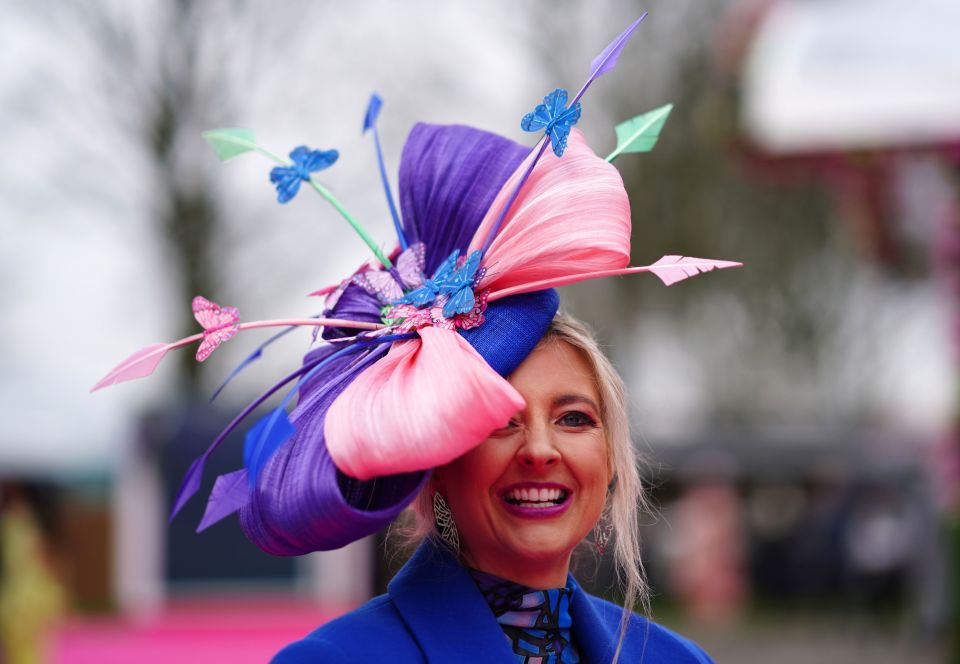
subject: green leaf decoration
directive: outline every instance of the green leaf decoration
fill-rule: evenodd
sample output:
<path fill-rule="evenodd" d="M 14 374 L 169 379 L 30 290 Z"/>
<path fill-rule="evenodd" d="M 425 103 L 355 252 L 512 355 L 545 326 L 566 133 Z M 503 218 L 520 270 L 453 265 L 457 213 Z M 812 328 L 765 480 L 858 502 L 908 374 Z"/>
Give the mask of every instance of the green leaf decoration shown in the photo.
<path fill-rule="evenodd" d="M 606 157 L 606 162 L 611 162 L 623 153 L 635 153 L 651 151 L 657 142 L 663 127 L 674 105 L 668 104 L 635 117 L 617 125 L 615 129 L 618 141 L 616 149 Z"/>
<path fill-rule="evenodd" d="M 225 161 L 244 153 L 257 149 L 254 132 L 245 128 L 222 128 L 204 132 L 202 136 L 213 148 L 221 161 Z"/>

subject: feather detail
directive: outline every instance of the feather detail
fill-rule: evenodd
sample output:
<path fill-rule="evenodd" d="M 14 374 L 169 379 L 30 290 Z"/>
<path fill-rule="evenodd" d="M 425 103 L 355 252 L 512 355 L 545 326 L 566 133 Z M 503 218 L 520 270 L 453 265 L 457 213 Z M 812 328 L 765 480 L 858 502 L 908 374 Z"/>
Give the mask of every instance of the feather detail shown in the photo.
<path fill-rule="evenodd" d="M 576 104 L 594 80 L 613 69 L 616 65 L 620 55 L 635 30 L 648 14 L 645 12 L 610 43 L 606 46 L 600 54 L 594 58 L 591 64 L 589 77 L 571 103 Z"/>
<path fill-rule="evenodd" d="M 282 405 L 261 418 L 246 434 L 244 448 L 244 464 L 247 470 L 248 480 L 250 487 L 254 487 L 260 472 L 264 465 L 279 447 L 293 436 L 295 429 Z"/>
<path fill-rule="evenodd" d="M 204 466 L 208 457 L 224 438 L 226 434 L 221 433 L 204 453 L 193 461 L 186 472 L 175 496 L 168 523 L 172 523 L 173 520 L 186 503 L 195 495 L 200 488 Z M 232 431 L 235 424 L 231 423 L 232 426 L 228 425 L 228 430 Z"/>
<path fill-rule="evenodd" d="M 406 250 L 408 245 L 390 187 L 379 138 L 376 123 L 383 102 L 379 95 L 372 93 L 365 117 L 363 134 L 372 129 L 374 138 L 375 147 L 379 170 L 386 197 L 396 233 L 402 250 Z"/>
<path fill-rule="evenodd" d="M 531 292 L 592 279 L 648 272 L 655 274 L 667 286 L 697 275 L 717 269 L 741 267 L 741 262 L 669 255 L 663 257 L 652 265 L 574 274 L 522 284 L 491 292 L 487 300 L 491 302 L 513 295 Z"/>
<path fill-rule="evenodd" d="M 212 147 L 221 161 L 225 161 L 237 156 L 257 149 L 254 132 L 245 128 L 222 128 L 202 132 L 202 136 Z"/>
<path fill-rule="evenodd" d="M 135 352 L 111 370 L 91 388 L 91 392 L 119 383 L 145 377 L 153 373 L 168 351 L 176 346 L 174 344 L 156 343 L 150 345 Z"/>
<path fill-rule="evenodd" d="M 561 158 L 548 153 L 524 184 L 481 264 L 487 271 L 475 288 L 496 291 L 527 283 L 602 270 L 620 269 L 629 266 L 631 229 L 629 201 L 618 170 L 594 154 L 578 129 L 572 129 L 565 155 Z M 524 173 L 526 164 L 521 164 L 500 190 L 473 238 L 469 251 L 478 248 L 501 213 Z"/>
<path fill-rule="evenodd" d="M 265 348 L 294 330 L 299 326 L 292 325 L 271 336 L 260 345 L 234 368 L 212 395 L 209 401 L 212 403 L 232 380 L 250 364 L 261 357 Z M 321 319 L 322 313 L 311 317 L 317 319 Z"/>
<path fill-rule="evenodd" d="M 674 255 L 665 255 L 647 268 L 667 286 L 697 275 L 717 269 L 743 266 L 740 262 L 698 258 Z"/>
<path fill-rule="evenodd" d="M 192 335 L 171 343 L 156 343 L 141 349 L 131 355 L 111 370 L 91 388 L 91 392 L 119 383 L 148 376 L 152 373 L 168 351 L 202 339 L 206 336 L 202 333 Z M 308 318 L 306 319 L 287 319 L 256 321 L 237 325 L 237 330 L 255 329 L 264 327 L 309 326 L 317 327 L 321 326 L 340 327 L 362 330 L 378 330 L 384 328 L 384 324 L 335 318 Z"/>
<path fill-rule="evenodd" d="M 170 523 L 183 507 L 196 493 L 199 489 L 206 460 L 246 417 L 287 383 L 312 371 L 321 365 L 333 359 L 330 355 L 323 355 L 311 363 L 307 363 L 282 379 L 275 384 L 247 406 L 223 429 L 203 453 L 192 462 L 185 474 L 175 495 L 169 518 Z"/>
<path fill-rule="evenodd" d="M 323 355 L 293 372 L 272 387 L 250 404 L 233 419 L 204 452 L 191 465 L 185 475 L 175 497 L 169 520 L 171 523 L 182 508 L 199 489 L 206 460 L 226 438 L 246 417 L 283 386 L 295 378 L 303 376 L 295 387 L 286 395 L 281 403 L 279 408 L 285 408 L 295 395 L 303 388 L 306 383 L 314 378 L 333 361 L 347 354 L 361 350 L 366 347 L 403 339 L 409 339 L 413 334 L 390 335 L 354 341 L 351 345 L 331 353 Z"/>
<path fill-rule="evenodd" d="M 273 335 L 260 345 L 234 368 L 217 388 L 210 397 L 209 402 L 212 403 L 233 379 L 247 366 L 261 357 L 264 349 L 268 345 L 287 334 L 296 328 L 292 326 Z"/>
<path fill-rule="evenodd" d="M 253 132 L 248 129 L 217 129 L 203 132 L 202 136 L 210 143 L 222 161 L 255 150 L 280 165 L 271 170 L 270 178 L 277 188 L 279 203 L 285 203 L 294 197 L 299 190 L 301 180 L 305 181 L 337 210 L 340 215 L 349 223 L 377 258 L 387 269 L 392 265 L 374 240 L 345 207 L 311 172 L 328 167 L 336 161 L 339 153 L 335 150 L 324 151 L 310 150 L 305 146 L 300 146 L 290 153 L 290 159 L 285 159 L 256 144 Z"/>
<path fill-rule="evenodd" d="M 372 93 L 368 105 L 365 115 L 362 133 L 365 133 L 372 128 L 374 128 L 381 108 L 382 108 L 382 98 L 376 93 Z"/>
<path fill-rule="evenodd" d="M 428 327 L 420 330 L 420 338 L 394 345 L 388 353 L 356 378 L 331 405 L 325 421 L 325 438 L 330 455 L 340 470 L 350 476 L 361 479 L 425 469 L 445 464 L 473 448 L 525 406 L 523 398 L 507 381 L 494 371 L 456 331 Z"/>
<path fill-rule="evenodd" d="M 611 162 L 623 153 L 632 153 L 649 152 L 655 147 L 663 127 L 673 107 L 672 103 L 663 106 L 620 123 L 614 128 L 619 142 L 614 151 L 606 157 L 606 162 Z"/>
<path fill-rule="evenodd" d="M 218 476 L 211 491 L 203 517 L 195 532 L 201 532 L 228 516 L 234 513 L 250 501 L 250 489 L 248 484 L 246 468 Z"/>

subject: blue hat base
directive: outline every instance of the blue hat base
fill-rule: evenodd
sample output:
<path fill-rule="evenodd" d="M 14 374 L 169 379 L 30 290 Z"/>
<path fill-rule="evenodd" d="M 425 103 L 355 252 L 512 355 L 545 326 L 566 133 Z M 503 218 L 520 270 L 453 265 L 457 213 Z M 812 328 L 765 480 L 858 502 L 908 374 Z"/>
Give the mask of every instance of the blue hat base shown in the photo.
<path fill-rule="evenodd" d="M 506 297 L 488 304 L 483 325 L 459 332 L 499 375 L 506 377 L 511 374 L 533 350 L 547 331 L 559 307 L 559 296 L 555 288 Z"/>

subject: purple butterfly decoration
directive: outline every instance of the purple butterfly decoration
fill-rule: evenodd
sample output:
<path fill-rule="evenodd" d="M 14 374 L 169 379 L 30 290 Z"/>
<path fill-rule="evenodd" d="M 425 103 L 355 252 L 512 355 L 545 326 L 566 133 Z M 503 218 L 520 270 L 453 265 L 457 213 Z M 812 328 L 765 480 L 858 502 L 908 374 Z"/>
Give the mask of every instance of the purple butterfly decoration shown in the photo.
<path fill-rule="evenodd" d="M 387 305 L 403 297 L 405 291 L 415 290 L 422 286 L 426 252 L 424 244 L 418 242 L 410 246 L 399 255 L 395 261 L 394 270 L 368 270 L 354 275 L 351 280 L 372 295 L 376 296 L 381 305 Z"/>
<path fill-rule="evenodd" d="M 310 173 L 326 169 L 331 166 L 337 161 L 339 154 L 337 150 L 324 151 L 320 150 L 311 150 L 305 146 L 298 146 L 289 155 L 293 163 L 289 166 L 276 166 L 270 172 L 270 181 L 276 186 L 279 203 L 287 203 L 298 193 L 301 181 L 310 181 Z"/>
<path fill-rule="evenodd" d="M 459 249 L 455 249 L 439 266 L 432 277 L 424 280 L 421 286 L 394 301 L 394 304 L 410 304 L 418 308 L 425 307 L 433 303 L 442 291 L 442 287 L 453 277 L 456 272 L 459 254 Z"/>

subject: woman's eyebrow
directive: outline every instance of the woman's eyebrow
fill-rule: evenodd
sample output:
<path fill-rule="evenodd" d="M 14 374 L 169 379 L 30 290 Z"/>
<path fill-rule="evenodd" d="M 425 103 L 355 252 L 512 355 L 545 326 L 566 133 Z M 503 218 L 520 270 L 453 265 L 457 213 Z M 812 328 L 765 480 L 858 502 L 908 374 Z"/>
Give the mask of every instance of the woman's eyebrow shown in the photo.
<path fill-rule="evenodd" d="M 596 411 L 600 411 L 597 405 L 590 397 L 580 394 L 571 393 L 561 395 L 555 398 L 553 402 L 554 407 L 564 406 L 579 402 L 587 404 Z"/>

